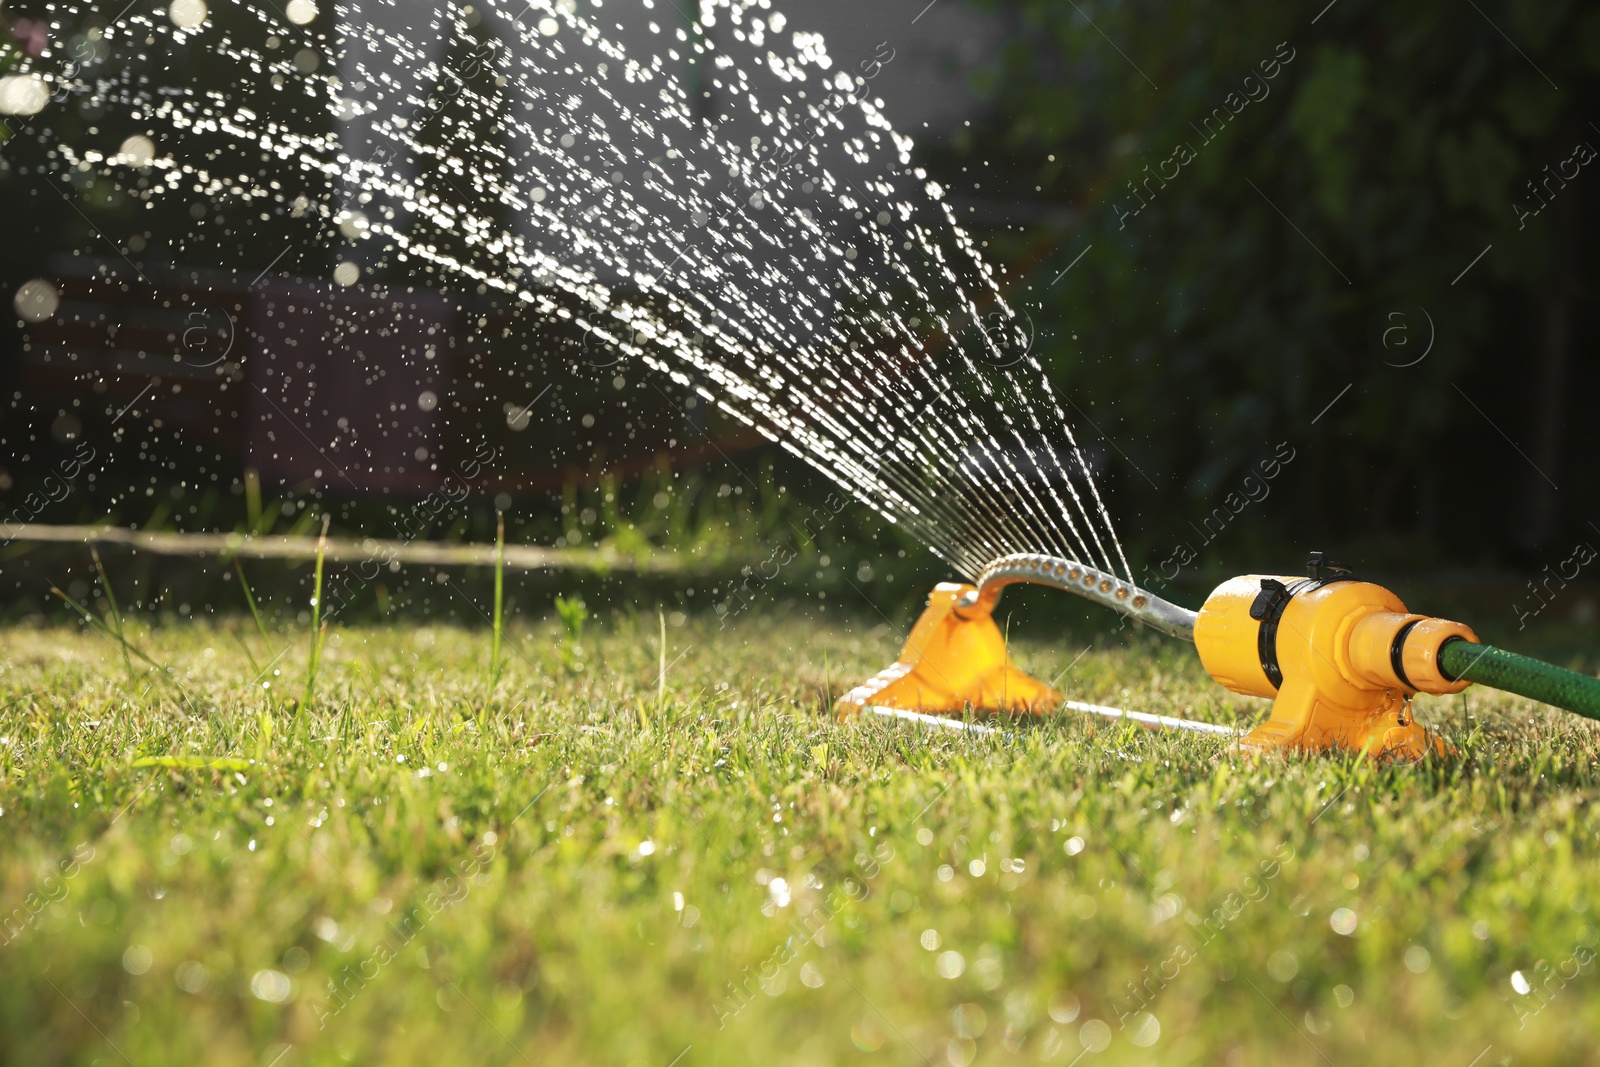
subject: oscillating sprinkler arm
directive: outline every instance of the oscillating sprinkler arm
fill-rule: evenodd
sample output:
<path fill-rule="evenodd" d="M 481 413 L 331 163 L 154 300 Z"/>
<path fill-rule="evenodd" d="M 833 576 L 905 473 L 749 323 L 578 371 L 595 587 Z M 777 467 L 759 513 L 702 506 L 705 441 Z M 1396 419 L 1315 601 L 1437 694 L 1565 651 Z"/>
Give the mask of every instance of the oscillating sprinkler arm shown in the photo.
<path fill-rule="evenodd" d="M 954 611 L 960 618 L 969 619 L 991 615 L 1004 588 L 1017 583 L 1040 584 L 1070 592 L 1108 607 L 1125 616 L 1137 619 L 1170 636 L 1193 641 L 1196 613 L 1161 599 L 1113 575 L 1083 564 L 1044 554 L 1019 553 L 1002 557 L 987 566 L 979 576 L 976 587 L 958 599 Z"/>

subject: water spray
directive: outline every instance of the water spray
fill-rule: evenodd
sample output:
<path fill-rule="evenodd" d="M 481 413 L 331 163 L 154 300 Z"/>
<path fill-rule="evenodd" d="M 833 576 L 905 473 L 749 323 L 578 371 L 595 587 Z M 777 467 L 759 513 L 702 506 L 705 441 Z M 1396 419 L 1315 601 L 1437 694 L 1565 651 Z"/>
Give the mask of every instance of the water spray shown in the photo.
<path fill-rule="evenodd" d="M 1412 613 L 1391 590 L 1359 579 L 1318 552 L 1310 555 L 1306 576 L 1244 575 L 1217 586 L 1197 613 L 1166 601 L 1110 574 L 1061 557 L 1026 553 L 1001 556 L 982 571 L 976 584 L 940 583 L 894 664 L 846 694 L 835 705 L 841 718 L 866 710 L 922 716 L 982 712 L 1041 715 L 1058 710 L 1119 712 L 1071 701 L 1013 665 L 992 614 L 1006 585 L 1018 583 L 1044 584 L 1085 597 L 1170 636 L 1192 641 L 1210 677 L 1232 692 L 1273 699 L 1271 716 L 1236 742 L 1242 752 L 1357 750 L 1375 756 L 1409 759 L 1454 751 L 1445 741 L 1412 716 L 1413 696 L 1456 694 L 1475 682 L 1600 720 L 1600 680 L 1486 645 L 1463 623 Z M 1123 712 L 1113 715 L 1158 727 L 1226 731 L 1214 725 Z"/>
<path fill-rule="evenodd" d="M 1114 576 L 1132 573 L 1087 462 L 1018 312 L 942 184 L 913 158 L 913 140 L 895 132 L 871 83 L 894 51 L 831 57 L 818 33 L 784 34 L 765 0 L 705 0 L 695 36 L 668 52 L 683 78 L 663 62 L 652 15 L 598 22 L 572 4 L 484 2 L 473 6 L 511 46 L 484 53 L 460 9 L 425 32 L 356 5 L 340 12 L 339 37 L 350 45 L 337 75 L 298 70 L 286 56 L 319 47 L 320 29 L 279 27 L 272 12 L 247 3 L 241 16 L 274 26 L 271 46 L 230 39 L 206 55 L 225 66 L 226 94 L 199 83 L 152 87 L 143 57 L 97 54 L 92 76 L 47 54 L 18 59 L 13 69 L 42 107 L 56 88 L 93 113 L 128 114 L 149 130 L 114 155 L 83 147 L 49 122 L 28 128 L 42 156 L 151 207 L 166 197 L 249 195 L 288 245 L 336 241 L 352 255 L 334 274 L 342 286 L 383 262 L 406 274 L 424 268 L 483 294 L 499 294 L 552 337 L 581 336 L 669 378 L 685 398 L 707 403 L 778 444 L 977 581 L 937 587 L 895 665 L 842 699 L 842 713 L 873 707 L 947 715 L 965 710 L 1045 713 L 1066 707 L 1059 692 L 1013 666 L 992 614 L 1005 585 L 1025 581 L 1063 588 L 1195 645 L 1208 672 L 1230 690 L 1274 699 L 1272 717 L 1239 741 L 1244 749 L 1357 749 L 1418 755 L 1444 747 L 1410 717 L 1411 697 L 1485 683 L 1600 719 L 1600 682 L 1482 645 L 1467 626 L 1411 614 L 1393 594 L 1318 560 L 1308 578 L 1250 575 L 1222 584 L 1195 614 Z M 171 55 L 202 46 L 203 25 L 129 8 L 121 34 Z M 279 98 L 286 76 L 303 79 L 302 107 L 345 115 L 337 132 L 254 109 L 255 99 Z M 734 73 L 722 82 L 735 123 L 702 115 L 699 72 L 710 63 Z M 307 395 L 283 391 L 318 375 L 316 362 L 260 391 L 279 410 L 300 410 Z M 472 196 L 442 197 L 430 182 L 444 160 Z M 470 51 L 470 69 L 448 71 L 452 92 L 439 95 L 440 56 Z M 194 141 L 195 160 L 165 151 L 224 130 L 238 152 Z M 268 156 L 285 162 L 287 184 L 260 171 Z M 297 187 L 342 190 L 326 201 L 290 194 Z M 705 35 L 713 8 L 729 37 Z M 479 144 L 478 128 L 493 126 L 503 143 Z M 519 220 L 510 231 L 498 219 L 508 206 Z M 460 114 L 442 122 L 436 99 Z M 204 233 L 173 244 L 206 247 Z M 429 234 L 451 234 L 452 252 Z"/>

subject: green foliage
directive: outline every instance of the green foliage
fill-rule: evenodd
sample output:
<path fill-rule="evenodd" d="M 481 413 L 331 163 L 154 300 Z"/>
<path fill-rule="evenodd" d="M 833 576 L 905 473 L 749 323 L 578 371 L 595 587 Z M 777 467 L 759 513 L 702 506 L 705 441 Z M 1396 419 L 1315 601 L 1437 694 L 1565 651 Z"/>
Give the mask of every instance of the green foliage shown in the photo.
<path fill-rule="evenodd" d="M 1600 9 L 1583 4 L 1422 6 L 1343 0 L 1323 12 L 1263 3 L 1216 7 L 1182 0 L 1076 5 L 1040 0 L 995 0 L 1028 28 L 979 82 L 994 110 L 930 163 L 960 193 L 980 174 L 983 194 L 1010 202 L 1014 216 L 1072 208 L 1078 221 L 1066 230 L 987 233 L 992 251 L 1026 269 L 1010 296 L 1033 317 L 1036 352 L 1078 410 L 1067 409 L 1084 440 L 1107 457 L 1113 510 L 1141 557 L 1160 556 L 1281 440 L 1307 456 L 1275 488 L 1272 504 L 1203 554 L 1212 575 L 1278 558 L 1287 567 L 1316 543 L 1340 541 L 1363 563 L 1486 559 L 1576 536 L 1600 481 L 1585 457 L 1600 447 L 1595 420 L 1582 418 L 1582 402 L 1600 383 L 1577 338 L 1593 336 L 1595 303 L 1577 297 L 1595 284 L 1593 259 L 1576 253 L 1596 240 L 1595 174 L 1586 169 L 1523 229 L 1512 202 L 1535 204 L 1527 185 L 1585 141 L 1600 146 L 1585 105 L 1600 81 Z M 1412 348 L 1393 352 L 1381 344 L 1390 311 L 1403 311 Z M 1461 523 L 1455 506 L 1467 494 L 1487 492 L 1504 503 Z M 1451 458 L 1472 457 L 1493 486 L 1458 484 Z M 1567 314 L 1573 342 L 1557 352 L 1550 323 Z M 1424 349 L 1430 322 L 1436 338 L 1426 360 L 1399 367 Z"/>
<path fill-rule="evenodd" d="M 584 624 L 588 617 L 588 611 L 582 599 L 577 597 L 569 599 L 559 596 L 555 598 L 554 605 L 568 637 L 573 641 L 581 641 Z"/>
<path fill-rule="evenodd" d="M 582 671 L 582 640 L 584 627 L 589 613 L 586 605 L 581 597 L 566 598 L 558 595 L 554 600 L 554 606 L 563 628 L 565 639 L 561 647 L 563 665 L 571 672 Z"/>
<path fill-rule="evenodd" d="M 1356 160 L 1356 146 L 1351 143 L 1356 132 L 1354 127 L 1366 88 L 1365 60 L 1360 53 L 1329 45 L 1319 47 L 1313 55 L 1311 70 L 1296 97 L 1289 121 L 1301 138 L 1315 174 L 1319 205 L 1328 216 L 1342 221 L 1348 213 L 1351 178 Z"/>

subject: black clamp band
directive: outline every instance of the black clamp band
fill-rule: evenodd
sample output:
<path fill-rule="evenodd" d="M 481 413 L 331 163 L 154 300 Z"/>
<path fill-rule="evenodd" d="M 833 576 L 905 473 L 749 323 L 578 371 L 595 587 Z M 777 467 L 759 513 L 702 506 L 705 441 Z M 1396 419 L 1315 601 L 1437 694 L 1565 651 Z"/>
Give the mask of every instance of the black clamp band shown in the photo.
<path fill-rule="evenodd" d="M 1442 661 L 1442 655 L 1445 648 L 1456 642 L 1466 641 L 1467 639 L 1457 634 L 1446 637 L 1441 643 L 1436 658 L 1438 669 L 1441 676 L 1453 683 L 1460 680 L 1464 675 L 1453 676 L 1446 670 Z"/>
<path fill-rule="evenodd" d="M 1272 578 L 1261 578 L 1260 590 L 1249 610 L 1250 617 L 1259 621 L 1258 638 L 1258 655 L 1263 671 L 1274 688 L 1280 688 L 1283 680 L 1276 649 L 1276 638 L 1278 623 L 1293 594 L 1291 588 Z"/>
<path fill-rule="evenodd" d="M 1406 689 L 1417 690 L 1406 674 L 1403 663 L 1404 646 L 1411 632 L 1424 619 L 1418 618 L 1405 623 L 1396 633 L 1391 643 L 1390 656 L 1391 669 Z"/>
<path fill-rule="evenodd" d="M 1308 578 L 1286 585 L 1274 578 L 1261 578 L 1261 589 L 1249 610 L 1250 617 L 1260 622 L 1258 633 L 1258 655 L 1264 674 L 1275 689 L 1281 688 L 1283 679 L 1276 646 L 1278 628 L 1283 613 L 1294 596 L 1302 592 L 1338 582 L 1356 580 L 1349 568 L 1326 559 L 1322 552 L 1312 552 L 1308 561 Z"/>

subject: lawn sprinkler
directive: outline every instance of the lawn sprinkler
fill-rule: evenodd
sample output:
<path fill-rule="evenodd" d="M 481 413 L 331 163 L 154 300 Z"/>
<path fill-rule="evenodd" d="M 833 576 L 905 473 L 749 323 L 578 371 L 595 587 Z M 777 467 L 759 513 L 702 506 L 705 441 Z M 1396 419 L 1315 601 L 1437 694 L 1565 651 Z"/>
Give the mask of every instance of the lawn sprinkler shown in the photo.
<path fill-rule="evenodd" d="M 1198 613 L 1179 607 L 1093 567 L 1047 555 L 1014 553 L 985 567 L 976 584 L 938 584 L 894 664 L 840 698 L 834 708 L 842 719 L 867 710 L 950 716 L 968 712 L 1043 715 L 1075 704 L 1013 665 L 992 614 L 1006 585 L 1025 582 L 1071 591 L 1174 637 L 1193 642 L 1210 677 L 1232 692 L 1273 699 L 1271 716 L 1237 741 L 1245 752 L 1347 750 L 1408 760 L 1453 750 L 1411 715 L 1411 700 L 1418 692 L 1439 695 L 1459 692 L 1476 682 L 1600 720 L 1600 680 L 1483 644 L 1469 626 L 1409 612 L 1394 592 L 1359 579 L 1318 552 L 1310 556 L 1307 576 L 1247 575 L 1225 581 L 1212 592 Z"/>

